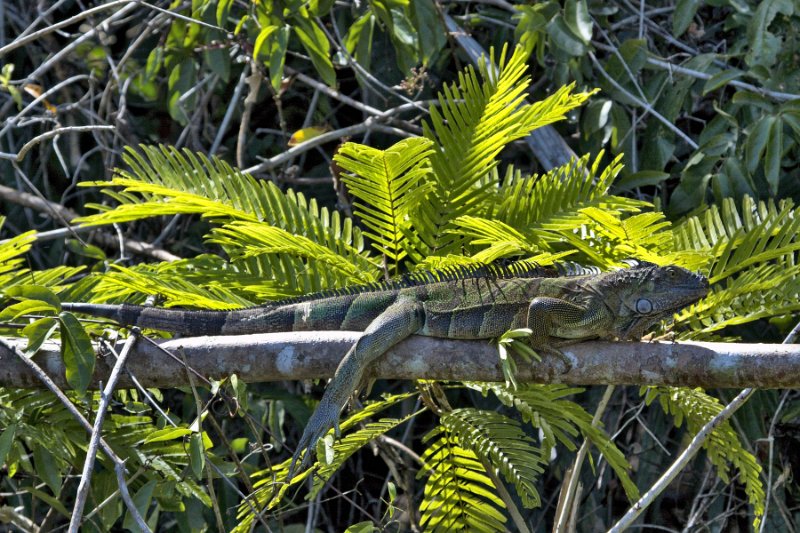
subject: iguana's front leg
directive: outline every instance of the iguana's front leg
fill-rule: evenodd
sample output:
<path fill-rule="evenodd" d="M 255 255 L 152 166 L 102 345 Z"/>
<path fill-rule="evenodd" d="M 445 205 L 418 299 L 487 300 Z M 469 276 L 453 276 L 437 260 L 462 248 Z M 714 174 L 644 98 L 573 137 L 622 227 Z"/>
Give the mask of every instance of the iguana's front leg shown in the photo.
<path fill-rule="evenodd" d="M 305 428 L 289 467 L 289 478 L 291 478 L 295 464 L 304 449 L 308 449 L 301 463 L 301 467 L 307 463 L 316 446 L 317 441 L 325 435 L 332 426 L 339 436 L 338 420 L 341 411 L 351 395 L 361 383 L 365 372 L 376 359 L 397 343 L 415 333 L 423 326 L 424 312 L 421 304 L 410 300 L 400 300 L 390 306 L 374 320 L 365 330 L 363 335 L 349 351 L 339 365 L 333 379 L 328 385 L 320 402 Z"/>
<path fill-rule="evenodd" d="M 605 316 L 602 309 L 594 309 L 578 305 L 568 301 L 552 297 L 537 297 L 532 300 L 528 310 L 528 328 L 532 330 L 531 343 L 534 349 L 538 349 L 559 356 L 570 368 L 573 364 L 558 347 L 584 339 L 603 336 L 607 329 L 606 323 L 612 320 L 611 315 Z M 558 342 L 554 339 L 565 339 Z"/>

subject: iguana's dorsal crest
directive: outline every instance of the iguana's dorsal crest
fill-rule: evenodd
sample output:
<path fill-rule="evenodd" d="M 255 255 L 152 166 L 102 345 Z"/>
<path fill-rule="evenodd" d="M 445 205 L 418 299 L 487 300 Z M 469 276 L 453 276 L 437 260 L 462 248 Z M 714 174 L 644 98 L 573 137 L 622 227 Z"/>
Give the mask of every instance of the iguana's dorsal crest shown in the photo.
<path fill-rule="evenodd" d="M 268 304 L 277 306 L 305 302 L 325 298 L 374 292 L 393 291 L 432 283 L 456 281 L 470 279 L 485 279 L 492 280 L 518 278 L 550 278 L 562 276 L 573 276 L 589 274 L 585 271 L 574 269 L 562 272 L 560 264 L 553 267 L 543 267 L 529 261 L 518 261 L 510 264 L 497 263 L 483 264 L 455 265 L 429 270 L 421 270 L 405 274 L 391 280 L 341 287 L 283 299 Z"/>

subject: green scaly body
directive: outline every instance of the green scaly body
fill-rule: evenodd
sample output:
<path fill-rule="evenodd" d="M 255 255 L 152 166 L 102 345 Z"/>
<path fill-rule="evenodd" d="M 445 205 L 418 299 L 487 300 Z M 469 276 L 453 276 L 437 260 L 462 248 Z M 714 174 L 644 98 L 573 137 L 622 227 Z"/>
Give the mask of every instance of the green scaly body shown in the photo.
<path fill-rule="evenodd" d="M 360 384 L 372 362 L 395 344 L 413 334 L 456 339 L 485 339 L 499 336 L 510 329 L 528 327 L 533 331 L 530 341 L 533 348 L 548 353 L 560 354 L 558 346 L 587 339 L 638 339 L 655 323 L 705 296 L 708 291 L 708 281 L 702 276 L 676 266 L 659 267 L 649 263 L 640 263 L 627 269 L 610 272 L 557 277 L 553 270 L 531 267 L 507 269 L 494 267 L 429 274 L 431 281 L 419 276 L 403 281 L 356 288 L 246 309 L 229 311 L 199 311 L 120 305 L 64 304 L 64 309 L 113 319 L 122 324 L 192 335 L 237 335 L 270 332 L 335 330 L 364 331 L 363 335 L 344 357 L 302 436 L 292 466 L 303 449 L 310 448 L 333 426 L 338 433 L 338 418 L 341 410 Z"/>

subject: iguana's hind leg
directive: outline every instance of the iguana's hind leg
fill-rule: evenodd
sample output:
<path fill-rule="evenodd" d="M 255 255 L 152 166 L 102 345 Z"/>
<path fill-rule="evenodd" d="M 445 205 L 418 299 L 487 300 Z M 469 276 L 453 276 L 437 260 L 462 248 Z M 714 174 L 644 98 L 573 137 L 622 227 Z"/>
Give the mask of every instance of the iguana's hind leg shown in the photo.
<path fill-rule="evenodd" d="M 338 418 L 341 411 L 348 399 L 362 382 L 365 372 L 376 359 L 394 345 L 418 331 L 423 326 L 424 312 L 421 303 L 408 300 L 400 300 L 389 307 L 374 320 L 365 330 L 363 335 L 349 351 L 339 365 L 332 380 L 327 387 L 320 403 L 307 424 L 291 462 L 287 479 L 291 478 L 295 464 L 304 449 L 308 449 L 300 466 L 307 464 L 316 446 L 317 441 L 325 435 L 332 426 L 339 436 Z"/>

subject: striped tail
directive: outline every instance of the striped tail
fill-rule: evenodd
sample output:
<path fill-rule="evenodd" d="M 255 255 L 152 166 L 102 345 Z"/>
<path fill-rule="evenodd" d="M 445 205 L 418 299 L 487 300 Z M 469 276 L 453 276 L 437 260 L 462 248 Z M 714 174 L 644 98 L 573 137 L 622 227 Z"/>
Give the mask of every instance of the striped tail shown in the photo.
<path fill-rule="evenodd" d="M 220 334 L 231 315 L 231 311 L 203 311 L 179 309 L 167 309 L 126 304 L 118 305 L 93 304 L 88 303 L 62 303 L 62 310 L 85 314 L 98 317 L 108 318 L 122 325 L 159 330 L 190 336 L 207 335 L 216 335 Z"/>

